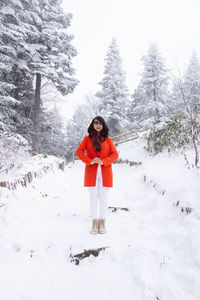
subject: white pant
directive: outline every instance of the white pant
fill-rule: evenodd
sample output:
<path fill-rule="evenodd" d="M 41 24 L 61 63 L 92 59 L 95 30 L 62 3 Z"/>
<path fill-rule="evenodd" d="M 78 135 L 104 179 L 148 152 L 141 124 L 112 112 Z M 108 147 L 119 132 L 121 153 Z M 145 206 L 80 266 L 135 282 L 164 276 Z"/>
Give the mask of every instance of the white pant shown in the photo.
<path fill-rule="evenodd" d="M 94 187 L 88 187 L 89 193 L 90 205 L 91 215 L 92 219 L 105 219 L 106 215 L 107 207 L 107 201 L 108 187 L 103 187 L 102 174 L 100 165 L 98 165 L 96 182 L 96 186 Z"/>

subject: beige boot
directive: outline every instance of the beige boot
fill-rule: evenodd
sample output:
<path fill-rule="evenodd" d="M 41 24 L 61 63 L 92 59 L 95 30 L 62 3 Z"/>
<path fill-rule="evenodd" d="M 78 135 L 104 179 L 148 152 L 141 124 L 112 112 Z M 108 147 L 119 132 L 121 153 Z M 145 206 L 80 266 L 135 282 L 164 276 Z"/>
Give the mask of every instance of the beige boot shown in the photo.
<path fill-rule="evenodd" d="M 98 220 L 97 219 L 93 219 L 92 221 L 92 225 L 91 234 L 97 234 L 98 232 Z"/>
<path fill-rule="evenodd" d="M 99 219 L 99 224 L 98 231 L 100 234 L 104 234 L 106 232 L 105 227 L 105 219 Z"/>

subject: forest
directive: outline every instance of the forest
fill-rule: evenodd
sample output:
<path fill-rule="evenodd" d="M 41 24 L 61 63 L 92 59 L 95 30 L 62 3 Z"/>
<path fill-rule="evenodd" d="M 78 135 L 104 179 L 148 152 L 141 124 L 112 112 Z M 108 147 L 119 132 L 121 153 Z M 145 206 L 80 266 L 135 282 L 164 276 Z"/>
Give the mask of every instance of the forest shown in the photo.
<path fill-rule="evenodd" d="M 187 68 L 184 72 L 178 69 L 175 75 L 165 63 L 165 59 L 157 44 L 150 44 L 148 51 L 141 56 L 142 71 L 139 82 L 134 91 L 130 91 L 126 83 L 126 74 L 123 68 L 123 62 L 117 42 L 114 37 L 111 41 L 105 59 L 103 75 L 96 93 L 85 96 L 85 102 L 77 105 L 73 114 L 69 120 L 63 120 L 60 113 L 59 100 L 59 95 L 68 95 L 74 91 L 79 83 L 73 64 L 73 59 L 79 51 L 73 45 L 73 35 L 68 33 L 72 17 L 70 13 L 66 14 L 58 1 L 28 0 L 7 1 L 0 0 L 0 138 L 1 172 L 12 166 L 15 156 L 34 155 L 39 153 L 65 157 L 69 161 L 72 157 L 73 151 L 87 132 L 87 128 L 92 118 L 96 115 L 102 115 L 109 125 L 111 137 L 134 130 L 146 131 L 147 151 L 155 154 L 166 148 L 170 150 L 189 145 L 195 149 L 195 165 L 198 165 L 199 157 L 198 151 L 199 137 L 200 83 L 200 65 L 197 53 L 193 52 L 188 60 Z"/>

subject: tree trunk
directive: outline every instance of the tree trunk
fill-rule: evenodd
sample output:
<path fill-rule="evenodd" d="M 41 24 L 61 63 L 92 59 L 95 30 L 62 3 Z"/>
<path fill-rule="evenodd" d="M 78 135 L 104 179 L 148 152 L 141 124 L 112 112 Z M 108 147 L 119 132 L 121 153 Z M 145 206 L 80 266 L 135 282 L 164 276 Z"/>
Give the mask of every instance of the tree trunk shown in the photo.
<path fill-rule="evenodd" d="M 155 107 L 155 120 L 156 122 L 160 120 L 160 116 L 159 111 L 157 107 Z M 155 104 L 156 106 L 157 104 L 156 89 L 154 86 L 153 92 L 153 96 Z"/>
<path fill-rule="evenodd" d="M 193 124 L 192 127 L 192 140 L 195 152 L 195 164 L 196 168 L 198 166 L 199 158 L 199 154 L 197 144 L 197 140 L 198 140 L 196 132 L 196 128 L 194 128 Z"/>
<path fill-rule="evenodd" d="M 40 97 L 41 85 L 41 74 L 37 73 L 36 75 L 36 79 L 35 94 L 33 108 L 33 124 L 32 143 L 32 150 L 33 154 L 37 154 L 39 149 L 39 138 L 40 120 L 40 115 L 41 101 Z"/>

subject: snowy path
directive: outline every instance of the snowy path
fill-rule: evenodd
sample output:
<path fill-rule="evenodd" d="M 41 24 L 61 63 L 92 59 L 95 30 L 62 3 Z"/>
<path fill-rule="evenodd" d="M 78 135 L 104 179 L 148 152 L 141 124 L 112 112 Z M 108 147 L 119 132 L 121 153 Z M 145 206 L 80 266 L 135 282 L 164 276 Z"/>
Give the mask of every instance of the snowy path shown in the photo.
<path fill-rule="evenodd" d="M 152 189 L 143 183 L 143 167 L 131 167 L 120 165 L 113 165 L 115 187 L 110 190 L 108 206 L 115 206 L 128 207 L 130 212 L 120 211 L 113 213 L 109 210 L 106 225 L 108 232 L 104 235 L 93 235 L 89 233 L 91 225 L 87 189 L 83 188 L 83 176 L 84 168 L 82 162 L 78 162 L 71 168 L 67 168 L 63 173 L 49 174 L 26 189 L 22 188 L 14 192 L 6 192 L 7 197 L 0 203 L 6 204 L 0 207 L 0 300 L 80 300 L 84 299 L 147 300 L 200 300 L 200 261 L 199 236 L 200 222 L 191 215 L 186 216 L 177 208 L 173 207 L 173 201 L 164 196 L 159 195 Z M 84 250 L 104 246 L 109 247 L 105 252 L 101 252 L 98 257 L 91 256 L 81 261 L 78 267 L 69 261 L 70 252 L 76 255 Z"/>

